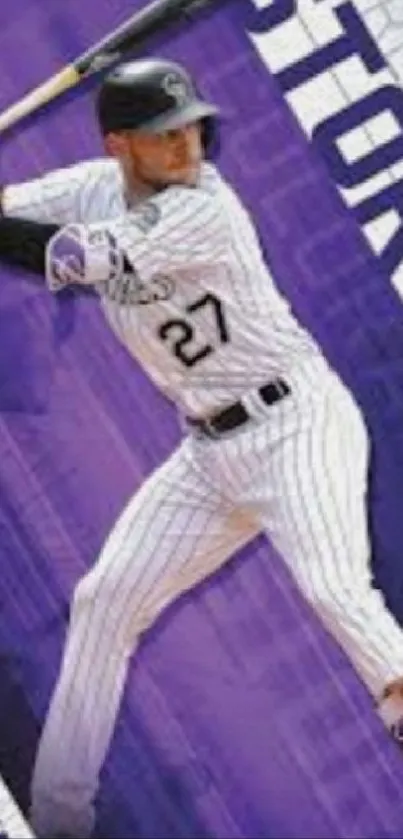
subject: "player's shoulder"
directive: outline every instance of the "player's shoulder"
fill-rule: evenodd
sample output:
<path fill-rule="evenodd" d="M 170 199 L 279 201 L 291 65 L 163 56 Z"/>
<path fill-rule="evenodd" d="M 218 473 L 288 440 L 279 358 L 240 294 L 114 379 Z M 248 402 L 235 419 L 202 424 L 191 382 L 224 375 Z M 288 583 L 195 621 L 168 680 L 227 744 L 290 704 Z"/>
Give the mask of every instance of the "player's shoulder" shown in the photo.
<path fill-rule="evenodd" d="M 213 164 L 209 162 L 204 162 L 201 168 L 198 188 L 204 193 L 216 197 L 222 188 L 225 182 L 223 177 L 217 167 Z"/>
<path fill-rule="evenodd" d="M 203 165 L 200 180 L 200 190 L 202 194 L 211 198 L 217 206 L 220 206 L 224 215 L 233 207 L 234 203 L 242 203 L 241 199 L 236 190 L 229 182 L 216 166 L 209 162 Z"/>
<path fill-rule="evenodd" d="M 98 157 L 79 161 L 69 165 L 63 169 L 65 175 L 83 182 L 97 178 L 117 178 L 119 175 L 119 165 L 115 159 L 106 157 Z"/>
<path fill-rule="evenodd" d="M 219 199 L 222 179 L 217 169 L 212 164 L 203 163 L 198 178 L 197 183 L 191 186 L 184 184 L 172 184 L 158 195 L 157 201 L 159 201 L 168 208 L 175 205 L 179 207 L 186 205 L 195 209 L 212 204 L 217 205 Z"/>

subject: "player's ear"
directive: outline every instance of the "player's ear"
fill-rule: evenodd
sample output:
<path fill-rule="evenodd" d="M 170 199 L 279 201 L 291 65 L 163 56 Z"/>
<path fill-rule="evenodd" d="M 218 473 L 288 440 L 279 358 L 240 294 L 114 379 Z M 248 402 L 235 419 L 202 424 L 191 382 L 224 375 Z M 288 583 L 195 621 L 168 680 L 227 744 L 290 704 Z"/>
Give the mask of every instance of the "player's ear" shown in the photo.
<path fill-rule="evenodd" d="M 128 139 L 126 133 L 122 132 L 110 132 L 104 136 L 104 146 L 107 153 L 108 154 L 113 157 L 119 158 L 127 154 L 128 146 Z"/>

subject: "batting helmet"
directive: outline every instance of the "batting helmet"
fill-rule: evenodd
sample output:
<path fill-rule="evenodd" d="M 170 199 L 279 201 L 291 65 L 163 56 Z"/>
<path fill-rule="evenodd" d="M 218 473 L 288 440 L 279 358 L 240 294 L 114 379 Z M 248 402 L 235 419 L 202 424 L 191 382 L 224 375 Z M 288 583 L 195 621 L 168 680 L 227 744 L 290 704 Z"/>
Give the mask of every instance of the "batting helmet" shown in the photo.
<path fill-rule="evenodd" d="M 202 122 L 205 147 L 209 146 L 215 131 L 215 117 L 218 113 L 217 107 L 199 98 L 190 75 L 181 65 L 164 59 L 145 59 L 121 64 L 105 77 L 99 91 L 97 101 L 97 114 L 102 133 L 127 129 L 159 133 L 178 128 L 198 121 Z"/>

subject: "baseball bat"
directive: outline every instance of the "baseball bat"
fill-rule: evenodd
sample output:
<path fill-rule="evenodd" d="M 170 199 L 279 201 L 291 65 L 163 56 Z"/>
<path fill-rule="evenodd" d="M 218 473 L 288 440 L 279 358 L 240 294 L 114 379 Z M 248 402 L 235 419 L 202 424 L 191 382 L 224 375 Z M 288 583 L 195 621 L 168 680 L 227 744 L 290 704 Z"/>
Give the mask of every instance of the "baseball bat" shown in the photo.
<path fill-rule="evenodd" d="M 194 13 L 209 5 L 222 2 L 222 0 L 153 0 L 88 50 L 72 63 L 65 67 L 0 114 L 0 134 L 77 84 L 82 80 L 94 74 L 107 69 L 121 60 L 125 53 L 144 44 L 149 37 L 166 29 L 169 25 L 191 17 Z"/>

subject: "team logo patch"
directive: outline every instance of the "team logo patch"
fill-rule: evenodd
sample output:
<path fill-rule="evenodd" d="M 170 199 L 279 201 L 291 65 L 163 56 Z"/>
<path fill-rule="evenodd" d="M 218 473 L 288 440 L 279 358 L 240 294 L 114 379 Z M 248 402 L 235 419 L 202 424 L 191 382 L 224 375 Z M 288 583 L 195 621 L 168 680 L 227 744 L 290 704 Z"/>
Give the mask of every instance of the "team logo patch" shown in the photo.
<path fill-rule="evenodd" d="M 130 212 L 130 216 L 133 222 L 136 226 L 143 234 L 147 234 L 158 222 L 161 216 L 161 211 L 158 205 L 151 200 L 139 206 L 133 208 Z"/>
<path fill-rule="evenodd" d="M 163 80 L 161 85 L 166 94 L 172 97 L 177 105 L 180 107 L 186 104 L 189 99 L 189 90 L 185 81 L 179 76 L 172 72 L 166 75 Z"/>

